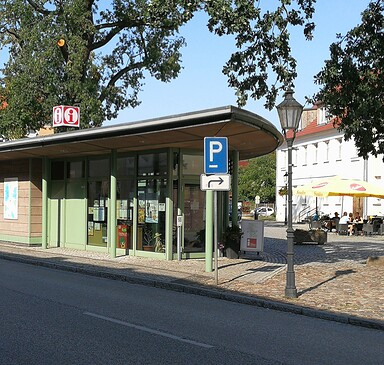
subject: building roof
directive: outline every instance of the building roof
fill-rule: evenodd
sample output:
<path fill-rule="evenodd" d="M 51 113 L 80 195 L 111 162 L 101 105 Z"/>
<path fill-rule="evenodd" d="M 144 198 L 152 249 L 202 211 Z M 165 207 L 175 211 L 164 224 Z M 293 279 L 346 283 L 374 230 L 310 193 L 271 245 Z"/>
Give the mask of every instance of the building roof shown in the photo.
<path fill-rule="evenodd" d="M 141 151 L 168 147 L 179 148 L 186 148 L 204 150 L 204 137 L 228 137 L 229 151 L 237 150 L 241 159 L 247 159 L 267 154 L 273 151 L 282 144 L 283 138 L 281 134 L 270 122 L 256 114 L 233 106 L 226 106 L 217 108 L 182 114 L 110 126 L 79 130 L 0 143 L 0 160 L 9 160 L 27 158 L 60 158 L 88 156 L 105 154 L 116 148 L 120 152 Z"/>
<path fill-rule="evenodd" d="M 311 135 L 322 132 L 335 129 L 333 125 L 333 119 L 328 122 L 323 124 L 317 124 L 317 119 L 315 119 L 304 128 L 296 133 L 296 137 L 300 137 L 304 136 Z"/>
<path fill-rule="evenodd" d="M 314 120 L 310 122 L 307 126 L 300 130 L 296 132 L 296 134 L 295 138 L 298 138 L 313 135 L 327 131 L 333 130 L 338 133 L 337 129 L 338 128 L 334 126 L 335 117 L 326 123 L 320 124 L 317 123 L 317 118 L 314 119 Z M 293 135 L 293 131 L 288 131 L 287 135 L 290 137 Z"/>

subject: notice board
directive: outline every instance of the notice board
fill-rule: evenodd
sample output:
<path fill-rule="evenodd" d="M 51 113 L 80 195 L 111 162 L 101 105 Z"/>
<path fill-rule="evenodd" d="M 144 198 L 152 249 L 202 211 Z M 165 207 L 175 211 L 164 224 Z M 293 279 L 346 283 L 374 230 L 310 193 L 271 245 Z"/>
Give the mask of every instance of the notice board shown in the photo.
<path fill-rule="evenodd" d="M 263 252 L 264 244 L 264 221 L 260 220 L 242 220 L 241 224 L 241 228 L 244 233 L 242 237 L 240 246 L 240 250 L 246 252 L 246 251 L 253 252 Z"/>

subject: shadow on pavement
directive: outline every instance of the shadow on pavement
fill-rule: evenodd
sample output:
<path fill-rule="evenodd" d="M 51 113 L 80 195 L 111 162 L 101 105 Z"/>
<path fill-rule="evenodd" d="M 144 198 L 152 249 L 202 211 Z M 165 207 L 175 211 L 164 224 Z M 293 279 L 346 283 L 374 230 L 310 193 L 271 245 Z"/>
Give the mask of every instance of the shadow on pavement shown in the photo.
<path fill-rule="evenodd" d="M 336 271 L 334 276 L 316 285 L 303 290 L 298 292 L 298 296 L 300 296 L 304 294 L 314 290 L 327 283 L 343 275 L 346 275 L 356 273 L 356 271 L 351 269 L 347 269 L 349 270 L 340 270 Z"/>

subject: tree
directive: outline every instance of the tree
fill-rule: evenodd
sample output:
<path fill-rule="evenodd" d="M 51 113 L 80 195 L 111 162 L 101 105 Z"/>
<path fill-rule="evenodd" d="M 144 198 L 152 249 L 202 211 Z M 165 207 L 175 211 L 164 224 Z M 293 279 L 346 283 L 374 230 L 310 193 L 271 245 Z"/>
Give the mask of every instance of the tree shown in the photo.
<path fill-rule="evenodd" d="M 249 160 L 249 165 L 239 168 L 239 200 L 254 201 L 256 196 L 260 196 L 260 200 L 263 202 L 271 203 L 275 202 L 276 176 L 276 157 L 275 152 L 268 155 Z"/>
<path fill-rule="evenodd" d="M 316 75 L 315 79 L 318 84 L 323 85 L 320 92 L 314 97 L 323 103 L 331 115 L 335 116 L 335 127 L 344 132 L 345 140 L 354 139 L 359 155 L 365 158 L 370 154 L 376 155 L 384 153 L 384 41 L 384 0 L 376 0 L 371 2 L 362 14 L 362 20 L 361 24 L 352 29 L 344 36 L 338 35 L 339 41 L 330 45 L 330 59 L 326 61 L 325 65 L 321 72 Z"/>
<path fill-rule="evenodd" d="M 179 0 L 113 0 L 107 1 L 87 0 L 16 0 L 0 2 L 0 48 L 7 47 L 10 57 L 4 68 L 0 82 L 0 94 L 9 106 L 0 110 L 0 134 L 13 137 L 23 136 L 28 129 L 33 129 L 50 122 L 53 105 L 81 105 L 81 123 L 83 128 L 101 125 L 104 120 L 115 118 L 121 109 L 139 105 L 138 96 L 143 87 L 145 78 L 149 76 L 168 82 L 178 76 L 181 70 L 181 49 L 185 44 L 185 40 L 179 36 L 179 28 L 191 19 L 197 11 L 205 11 L 209 16 L 208 29 L 219 36 L 234 34 L 238 51 L 231 56 L 223 71 L 228 77 L 229 86 L 236 88 L 239 106 L 244 106 L 248 97 L 257 98 L 266 97 L 266 105 L 272 109 L 278 90 L 292 83 L 296 75 L 296 64 L 289 47 L 289 26 L 303 26 L 305 38 L 310 39 L 314 26 L 311 20 L 314 0 L 279 0 L 276 10 L 260 10 L 258 1 L 238 0 L 183 1 Z"/>

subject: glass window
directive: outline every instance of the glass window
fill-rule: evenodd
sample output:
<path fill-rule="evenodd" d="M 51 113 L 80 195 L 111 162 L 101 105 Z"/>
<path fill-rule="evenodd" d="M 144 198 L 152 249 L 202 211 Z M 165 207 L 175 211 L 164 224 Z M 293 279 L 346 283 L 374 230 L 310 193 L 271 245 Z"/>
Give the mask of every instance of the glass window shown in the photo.
<path fill-rule="evenodd" d="M 72 179 L 77 179 L 84 178 L 85 174 L 84 173 L 84 161 L 70 161 L 68 162 L 67 163 L 67 178 Z"/>
<path fill-rule="evenodd" d="M 184 154 L 183 157 L 183 175 L 199 175 L 203 173 L 204 171 L 204 159 L 202 155 L 190 155 Z"/>
<path fill-rule="evenodd" d="M 65 172 L 65 165 L 64 161 L 52 161 L 51 166 L 51 180 L 64 180 Z"/>
<path fill-rule="evenodd" d="M 109 165 L 110 161 L 109 158 L 102 158 L 100 159 L 95 159 L 89 160 L 88 167 L 89 165 L 89 171 L 88 173 L 89 177 L 102 177 L 109 176 L 110 174 L 110 169 Z"/>
<path fill-rule="evenodd" d="M 100 180 L 98 181 L 92 181 L 88 182 L 88 244 L 91 245 L 106 247 L 107 245 L 107 214 L 109 191 L 109 184 L 108 180 Z"/>
<path fill-rule="evenodd" d="M 307 163 L 307 146 L 304 146 L 303 149 L 303 165 L 306 165 Z"/>
<path fill-rule="evenodd" d="M 340 138 L 341 139 L 337 139 L 338 144 L 337 153 L 337 158 L 340 160 L 342 157 L 342 139 Z"/>
<path fill-rule="evenodd" d="M 167 155 L 166 151 L 161 153 L 147 154 L 143 155 L 139 155 L 138 160 L 138 176 L 150 176 L 167 175 Z"/>
<path fill-rule="evenodd" d="M 116 247 L 119 248 L 128 249 L 126 248 L 133 249 L 133 213 L 134 203 L 133 201 L 135 193 L 135 180 L 131 179 L 121 179 L 117 180 L 116 199 L 117 197 L 116 206 L 117 230 L 117 238 Z"/>
<path fill-rule="evenodd" d="M 159 252 L 165 252 L 165 200 L 167 192 L 167 179 L 154 179 L 152 180 L 138 180 L 138 236 L 137 249 L 141 250 Z"/>
<path fill-rule="evenodd" d="M 117 160 L 117 176 L 120 177 L 126 177 L 135 176 L 135 157 L 131 156 L 129 157 L 118 157 Z"/>
<path fill-rule="evenodd" d="M 314 149 L 313 162 L 315 164 L 317 164 L 318 160 L 318 144 L 316 143 L 313 144 Z"/>
<path fill-rule="evenodd" d="M 173 176 L 178 176 L 179 157 L 180 156 L 178 152 L 174 152 L 173 155 Z"/>

